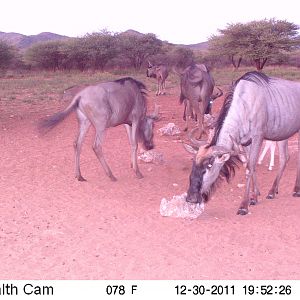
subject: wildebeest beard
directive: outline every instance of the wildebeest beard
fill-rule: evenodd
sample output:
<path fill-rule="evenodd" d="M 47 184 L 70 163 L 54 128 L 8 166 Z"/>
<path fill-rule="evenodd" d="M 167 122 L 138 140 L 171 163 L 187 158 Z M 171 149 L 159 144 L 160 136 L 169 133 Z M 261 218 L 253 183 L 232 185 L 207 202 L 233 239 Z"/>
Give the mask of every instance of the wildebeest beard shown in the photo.
<path fill-rule="evenodd" d="M 197 202 L 203 202 L 201 201 L 207 202 L 210 198 L 213 193 L 218 186 L 220 182 L 225 178 L 228 183 L 235 174 L 235 169 L 241 161 L 238 155 L 232 155 L 223 165 L 216 180 L 215 180 L 205 192 L 201 192 L 203 185 L 203 179 L 204 175 L 207 171 L 208 165 L 213 165 L 216 157 L 212 156 L 208 157 L 201 160 L 200 163 L 193 162 L 192 171 L 190 177 L 190 186 L 188 190 L 188 200 L 192 194 L 193 195 L 196 196 Z"/>

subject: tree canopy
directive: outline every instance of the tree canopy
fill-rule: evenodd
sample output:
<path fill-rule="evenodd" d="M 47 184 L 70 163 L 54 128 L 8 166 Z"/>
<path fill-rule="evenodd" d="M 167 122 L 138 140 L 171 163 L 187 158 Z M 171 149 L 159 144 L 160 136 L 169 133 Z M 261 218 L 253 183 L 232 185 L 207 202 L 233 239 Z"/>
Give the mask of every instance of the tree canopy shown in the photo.
<path fill-rule="evenodd" d="M 1 41 L 0 42 L 0 70 L 4 70 L 9 67 L 10 64 L 14 56 L 14 51 L 13 47 L 12 47 L 5 42 Z"/>
<path fill-rule="evenodd" d="M 103 70 L 106 65 L 117 58 L 127 62 L 132 67 L 136 69 L 140 69 L 142 65 L 149 57 L 160 53 L 163 45 L 162 41 L 156 38 L 155 34 L 113 34 L 105 30 L 100 32 L 85 35 L 85 37 L 69 39 L 65 41 L 57 41 L 43 42 L 35 44 L 28 49 L 25 54 L 25 59 L 28 64 L 39 68 L 56 70 L 57 69 L 78 69 L 83 70 L 88 69 Z"/>
<path fill-rule="evenodd" d="M 300 43 L 298 32 L 299 26 L 284 20 L 277 20 L 273 19 L 267 20 L 265 19 L 260 21 L 255 21 L 244 23 L 229 24 L 227 28 L 219 30 L 220 34 L 212 36 L 209 40 L 210 47 L 209 49 L 215 56 L 223 55 L 228 56 L 235 68 L 238 68 L 243 58 L 249 59 L 255 63 L 256 69 L 261 71 L 269 58 L 276 58 L 284 53 L 289 52 L 296 48 Z"/>
<path fill-rule="evenodd" d="M 142 65 L 150 56 L 158 54 L 161 50 L 163 45 L 162 41 L 156 38 L 154 34 L 149 33 L 144 35 L 130 34 L 119 34 L 119 43 L 120 55 L 130 61 L 132 66 L 136 69 L 140 69 Z"/>

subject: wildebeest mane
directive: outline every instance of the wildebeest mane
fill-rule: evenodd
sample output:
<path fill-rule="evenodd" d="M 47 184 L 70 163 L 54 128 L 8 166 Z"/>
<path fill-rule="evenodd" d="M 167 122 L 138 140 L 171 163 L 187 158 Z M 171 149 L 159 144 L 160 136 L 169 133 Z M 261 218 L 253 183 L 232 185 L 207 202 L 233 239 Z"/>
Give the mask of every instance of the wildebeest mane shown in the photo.
<path fill-rule="evenodd" d="M 232 103 L 233 97 L 235 90 L 236 87 L 241 80 L 249 81 L 254 83 L 258 85 L 265 85 L 269 84 L 270 78 L 265 74 L 260 72 L 254 71 L 250 72 L 248 72 L 235 81 L 235 83 L 231 86 L 229 91 L 228 91 L 226 96 L 222 107 L 217 120 L 216 119 L 215 131 L 214 135 L 210 143 L 207 147 L 211 146 L 216 145 L 221 129 L 223 126 L 224 122 Z"/>

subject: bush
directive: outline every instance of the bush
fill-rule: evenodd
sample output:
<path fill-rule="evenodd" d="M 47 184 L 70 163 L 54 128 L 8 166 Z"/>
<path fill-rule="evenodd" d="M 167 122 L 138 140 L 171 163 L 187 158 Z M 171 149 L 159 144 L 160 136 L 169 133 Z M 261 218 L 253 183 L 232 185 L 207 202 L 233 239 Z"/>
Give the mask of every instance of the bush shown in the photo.
<path fill-rule="evenodd" d="M 7 42 L 0 41 L 0 72 L 3 73 L 9 68 L 12 62 L 15 57 L 15 53 L 14 48 L 6 43 Z"/>

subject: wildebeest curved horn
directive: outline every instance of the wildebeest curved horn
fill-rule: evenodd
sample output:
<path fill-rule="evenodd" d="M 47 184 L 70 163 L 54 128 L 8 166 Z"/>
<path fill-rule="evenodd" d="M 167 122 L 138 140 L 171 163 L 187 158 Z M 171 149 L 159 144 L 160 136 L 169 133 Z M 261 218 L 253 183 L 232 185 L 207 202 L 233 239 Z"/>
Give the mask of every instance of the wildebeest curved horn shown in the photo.
<path fill-rule="evenodd" d="M 183 142 L 183 144 L 182 142 L 184 148 L 187 152 L 192 154 L 195 155 L 197 154 L 198 150 L 198 148 L 196 148 L 190 145 Z"/>
<path fill-rule="evenodd" d="M 182 76 L 184 72 L 180 71 L 175 67 L 173 65 L 172 70 L 176 75 L 181 76 Z"/>
<path fill-rule="evenodd" d="M 151 68 L 153 66 L 149 60 L 148 63 L 148 67 Z"/>
<path fill-rule="evenodd" d="M 200 128 L 196 127 L 195 128 L 191 130 L 188 134 L 188 136 L 190 141 L 195 147 L 200 148 L 202 146 L 207 144 L 207 141 L 205 140 L 196 140 L 193 136 L 196 130 L 200 130 L 198 129 Z"/>
<path fill-rule="evenodd" d="M 218 87 L 215 87 L 220 91 L 218 93 L 211 96 L 211 99 L 214 100 L 217 98 L 221 97 L 223 95 L 223 91 Z"/>

